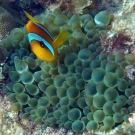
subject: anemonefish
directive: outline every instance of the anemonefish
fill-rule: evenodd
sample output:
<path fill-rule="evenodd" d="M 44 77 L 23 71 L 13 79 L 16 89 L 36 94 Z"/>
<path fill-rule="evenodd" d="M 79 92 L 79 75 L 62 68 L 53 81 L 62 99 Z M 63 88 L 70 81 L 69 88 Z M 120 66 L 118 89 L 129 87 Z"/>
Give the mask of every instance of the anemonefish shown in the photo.
<path fill-rule="evenodd" d="M 54 41 L 53 38 L 45 26 L 40 23 L 33 17 L 25 11 L 24 12 L 26 15 L 30 20 L 26 25 L 26 29 L 28 33 L 28 38 L 31 48 L 32 52 L 40 59 L 44 61 L 49 62 L 56 60 L 58 56 L 58 48 L 61 47 L 68 37 L 69 34 L 63 29 L 65 28 L 62 28 L 60 33 L 56 38 Z"/>

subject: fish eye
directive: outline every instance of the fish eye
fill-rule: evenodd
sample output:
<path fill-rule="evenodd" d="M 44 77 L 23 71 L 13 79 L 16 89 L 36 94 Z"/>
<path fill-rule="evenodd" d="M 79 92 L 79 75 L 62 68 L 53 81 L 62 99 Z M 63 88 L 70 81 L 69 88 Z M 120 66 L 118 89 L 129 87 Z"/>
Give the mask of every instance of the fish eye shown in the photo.
<path fill-rule="evenodd" d="M 131 74 L 134 76 L 135 76 L 135 71 Z"/>
<path fill-rule="evenodd" d="M 39 42 L 41 47 L 44 48 L 45 46 L 43 42 L 44 41 L 41 41 Z"/>

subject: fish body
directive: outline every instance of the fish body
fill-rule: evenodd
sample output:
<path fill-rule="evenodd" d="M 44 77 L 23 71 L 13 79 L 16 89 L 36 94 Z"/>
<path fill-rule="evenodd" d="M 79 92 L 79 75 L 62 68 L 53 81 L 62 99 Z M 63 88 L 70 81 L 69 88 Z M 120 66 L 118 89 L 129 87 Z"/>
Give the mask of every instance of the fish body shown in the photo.
<path fill-rule="evenodd" d="M 44 61 L 49 62 L 56 60 L 58 56 L 58 48 L 61 47 L 67 38 L 68 37 L 68 33 L 63 29 L 65 28 L 62 28 L 60 33 L 56 38 L 54 41 L 53 38 L 50 33 L 45 26 L 40 23 L 34 18 L 26 12 L 24 11 L 26 15 L 30 20 L 26 25 L 26 29 L 28 33 L 28 38 L 31 48 L 32 52 L 40 59 Z"/>

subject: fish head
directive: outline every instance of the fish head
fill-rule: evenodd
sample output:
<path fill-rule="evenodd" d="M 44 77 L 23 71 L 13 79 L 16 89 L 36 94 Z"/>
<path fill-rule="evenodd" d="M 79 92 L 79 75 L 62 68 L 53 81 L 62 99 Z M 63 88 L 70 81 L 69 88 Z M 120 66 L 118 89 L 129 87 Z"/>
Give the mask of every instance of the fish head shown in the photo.
<path fill-rule="evenodd" d="M 57 58 L 58 54 L 58 53 L 57 49 L 54 49 L 54 55 L 52 55 L 52 54 L 48 48 L 41 42 L 34 40 L 33 41 L 32 40 L 30 44 L 32 52 L 40 59 L 44 61 L 49 62 L 53 61 Z"/>

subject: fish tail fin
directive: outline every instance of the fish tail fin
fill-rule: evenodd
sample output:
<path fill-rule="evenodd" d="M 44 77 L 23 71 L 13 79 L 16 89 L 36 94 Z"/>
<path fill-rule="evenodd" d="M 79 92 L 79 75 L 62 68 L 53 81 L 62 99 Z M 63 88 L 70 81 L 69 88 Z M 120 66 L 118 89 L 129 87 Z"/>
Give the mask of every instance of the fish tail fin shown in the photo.
<path fill-rule="evenodd" d="M 38 21 L 27 12 L 23 10 L 23 11 L 28 18 L 33 22 L 40 23 Z"/>
<path fill-rule="evenodd" d="M 53 46 L 57 48 L 61 47 L 68 37 L 69 35 L 68 31 L 67 33 L 63 27 L 60 32 L 60 33 L 53 42 Z"/>

